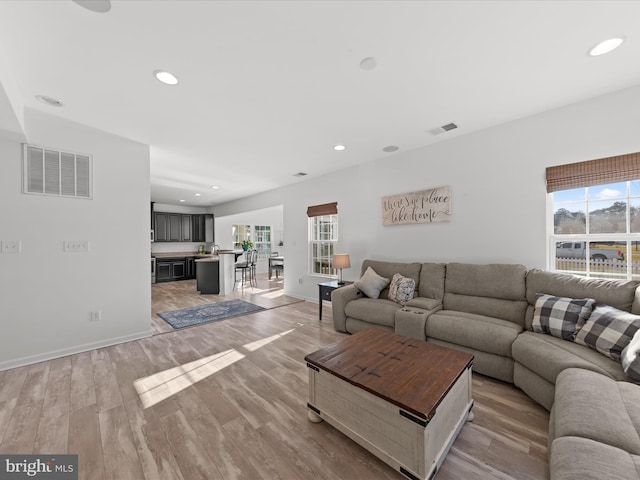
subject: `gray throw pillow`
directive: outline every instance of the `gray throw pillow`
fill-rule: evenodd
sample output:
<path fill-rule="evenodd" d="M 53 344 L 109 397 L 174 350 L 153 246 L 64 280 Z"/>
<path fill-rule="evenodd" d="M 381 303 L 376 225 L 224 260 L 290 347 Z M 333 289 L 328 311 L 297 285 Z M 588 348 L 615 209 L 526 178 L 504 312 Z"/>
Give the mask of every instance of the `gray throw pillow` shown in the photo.
<path fill-rule="evenodd" d="M 595 299 L 575 299 L 563 297 L 559 297 L 543 294 L 537 294 L 534 310 L 534 315 L 532 325 L 534 332 L 541 333 L 545 333 L 569 341 L 573 341 L 577 332 L 590 316 L 595 304 Z"/>
<path fill-rule="evenodd" d="M 354 286 L 368 297 L 373 298 L 378 298 L 381 292 L 389 283 L 389 279 L 380 276 L 369 266 L 360 279 L 354 282 Z"/>
<path fill-rule="evenodd" d="M 393 277 L 390 284 L 388 299 L 403 305 L 413 298 L 415 290 L 415 282 L 412 278 L 405 277 L 398 273 L 396 273 Z"/>
<path fill-rule="evenodd" d="M 640 330 L 637 330 L 630 342 L 623 350 L 621 356 L 621 364 L 626 375 L 633 381 L 640 384 Z"/>
<path fill-rule="evenodd" d="M 576 335 L 575 342 L 589 347 L 616 361 L 621 362 L 622 351 L 628 346 L 635 334 L 640 328 L 640 316 L 635 315 L 615 308 L 607 305 L 598 305 L 584 325 Z"/>

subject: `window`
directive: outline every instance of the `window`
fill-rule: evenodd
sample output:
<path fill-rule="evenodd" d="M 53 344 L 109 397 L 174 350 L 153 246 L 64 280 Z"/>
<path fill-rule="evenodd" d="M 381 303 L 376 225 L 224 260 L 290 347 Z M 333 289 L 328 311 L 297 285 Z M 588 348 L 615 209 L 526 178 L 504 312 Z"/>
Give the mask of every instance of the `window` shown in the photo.
<path fill-rule="evenodd" d="M 553 270 L 567 272 L 589 277 L 628 279 L 640 279 L 640 180 L 626 181 L 566 190 L 560 190 L 549 194 L 552 207 L 552 234 L 550 240 L 550 265 Z"/>
<path fill-rule="evenodd" d="M 640 279 L 640 253 L 638 249 L 640 241 L 640 152 L 546 168 L 546 182 L 549 202 L 548 218 L 550 269 L 590 277 L 628 279 Z"/>
<path fill-rule="evenodd" d="M 237 248 L 241 248 L 241 242 L 245 240 L 251 240 L 251 225 L 241 225 L 233 224 L 232 227 L 232 231 L 233 245 Z"/>
<path fill-rule="evenodd" d="M 338 215 L 337 202 L 311 206 L 307 207 L 307 215 L 309 218 L 309 270 L 310 274 L 328 275 L 332 276 L 336 275 L 336 269 L 333 268 L 332 262 L 333 256 L 338 238 Z"/>
<path fill-rule="evenodd" d="M 332 265 L 332 259 L 335 249 L 335 245 L 338 239 L 338 214 L 330 215 L 317 216 L 309 218 L 310 258 L 310 273 L 324 275 L 338 275 Z"/>
<path fill-rule="evenodd" d="M 272 250 L 271 245 L 271 226 L 265 226 L 255 225 L 254 228 L 255 234 L 255 238 L 254 247 L 257 251 L 259 258 L 267 258 Z"/>

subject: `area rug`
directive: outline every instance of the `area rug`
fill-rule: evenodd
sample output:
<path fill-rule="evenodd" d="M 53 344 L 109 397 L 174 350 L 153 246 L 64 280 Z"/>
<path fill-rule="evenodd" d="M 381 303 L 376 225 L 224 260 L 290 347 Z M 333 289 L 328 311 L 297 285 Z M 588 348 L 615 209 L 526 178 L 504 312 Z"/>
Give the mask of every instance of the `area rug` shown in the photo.
<path fill-rule="evenodd" d="M 228 301 L 204 305 L 190 308 L 167 312 L 158 313 L 158 315 L 175 329 L 179 329 L 192 326 L 215 321 L 246 314 L 257 312 L 265 309 L 257 305 L 237 299 Z"/>

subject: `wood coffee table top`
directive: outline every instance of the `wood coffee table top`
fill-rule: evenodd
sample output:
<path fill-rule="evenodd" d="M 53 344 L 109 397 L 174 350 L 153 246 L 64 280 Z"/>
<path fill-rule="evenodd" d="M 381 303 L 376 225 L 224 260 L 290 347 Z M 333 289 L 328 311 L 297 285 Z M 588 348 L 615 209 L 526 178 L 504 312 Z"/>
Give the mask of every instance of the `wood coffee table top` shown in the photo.
<path fill-rule="evenodd" d="M 427 421 L 431 420 L 439 404 L 462 373 L 472 364 L 473 355 L 375 328 L 369 328 L 305 356 L 307 362 L 410 412 L 418 417 Z"/>

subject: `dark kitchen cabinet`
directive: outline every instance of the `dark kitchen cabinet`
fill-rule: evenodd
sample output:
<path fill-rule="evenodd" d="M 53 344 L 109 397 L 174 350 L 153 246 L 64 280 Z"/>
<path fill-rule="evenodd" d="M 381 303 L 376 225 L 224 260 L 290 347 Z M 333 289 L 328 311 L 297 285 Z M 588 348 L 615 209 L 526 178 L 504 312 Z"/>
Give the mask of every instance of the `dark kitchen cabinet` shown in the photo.
<path fill-rule="evenodd" d="M 186 278 L 191 279 L 196 278 L 196 272 L 195 257 L 187 257 L 186 260 Z"/>
<path fill-rule="evenodd" d="M 154 212 L 153 217 L 153 221 L 155 236 L 155 242 L 182 242 L 211 243 L 215 243 L 214 232 L 214 214 L 186 214 L 162 212 Z"/>
<path fill-rule="evenodd" d="M 169 213 L 159 212 L 154 212 L 154 222 L 155 242 L 167 242 L 169 237 L 168 236 L 168 224 L 169 226 L 168 217 Z"/>
<path fill-rule="evenodd" d="M 182 215 L 177 213 L 168 213 L 168 242 L 178 242 L 182 241 L 182 236 L 181 227 Z"/>
<path fill-rule="evenodd" d="M 193 214 L 192 217 L 192 242 L 205 242 L 205 219 L 203 214 Z"/>
<path fill-rule="evenodd" d="M 164 261 L 157 261 L 156 268 L 156 282 L 166 282 L 172 280 L 171 275 L 172 270 L 170 262 Z"/>
<path fill-rule="evenodd" d="M 189 242 L 193 241 L 192 238 L 192 215 L 188 214 L 181 214 L 181 233 L 183 242 Z"/>
<path fill-rule="evenodd" d="M 204 225 L 205 235 L 204 242 L 215 243 L 214 215 L 213 214 L 204 214 Z"/>
<path fill-rule="evenodd" d="M 163 258 L 157 260 L 156 273 L 156 282 L 166 282 L 187 279 L 187 258 L 183 257 L 178 257 L 176 258 Z"/>

